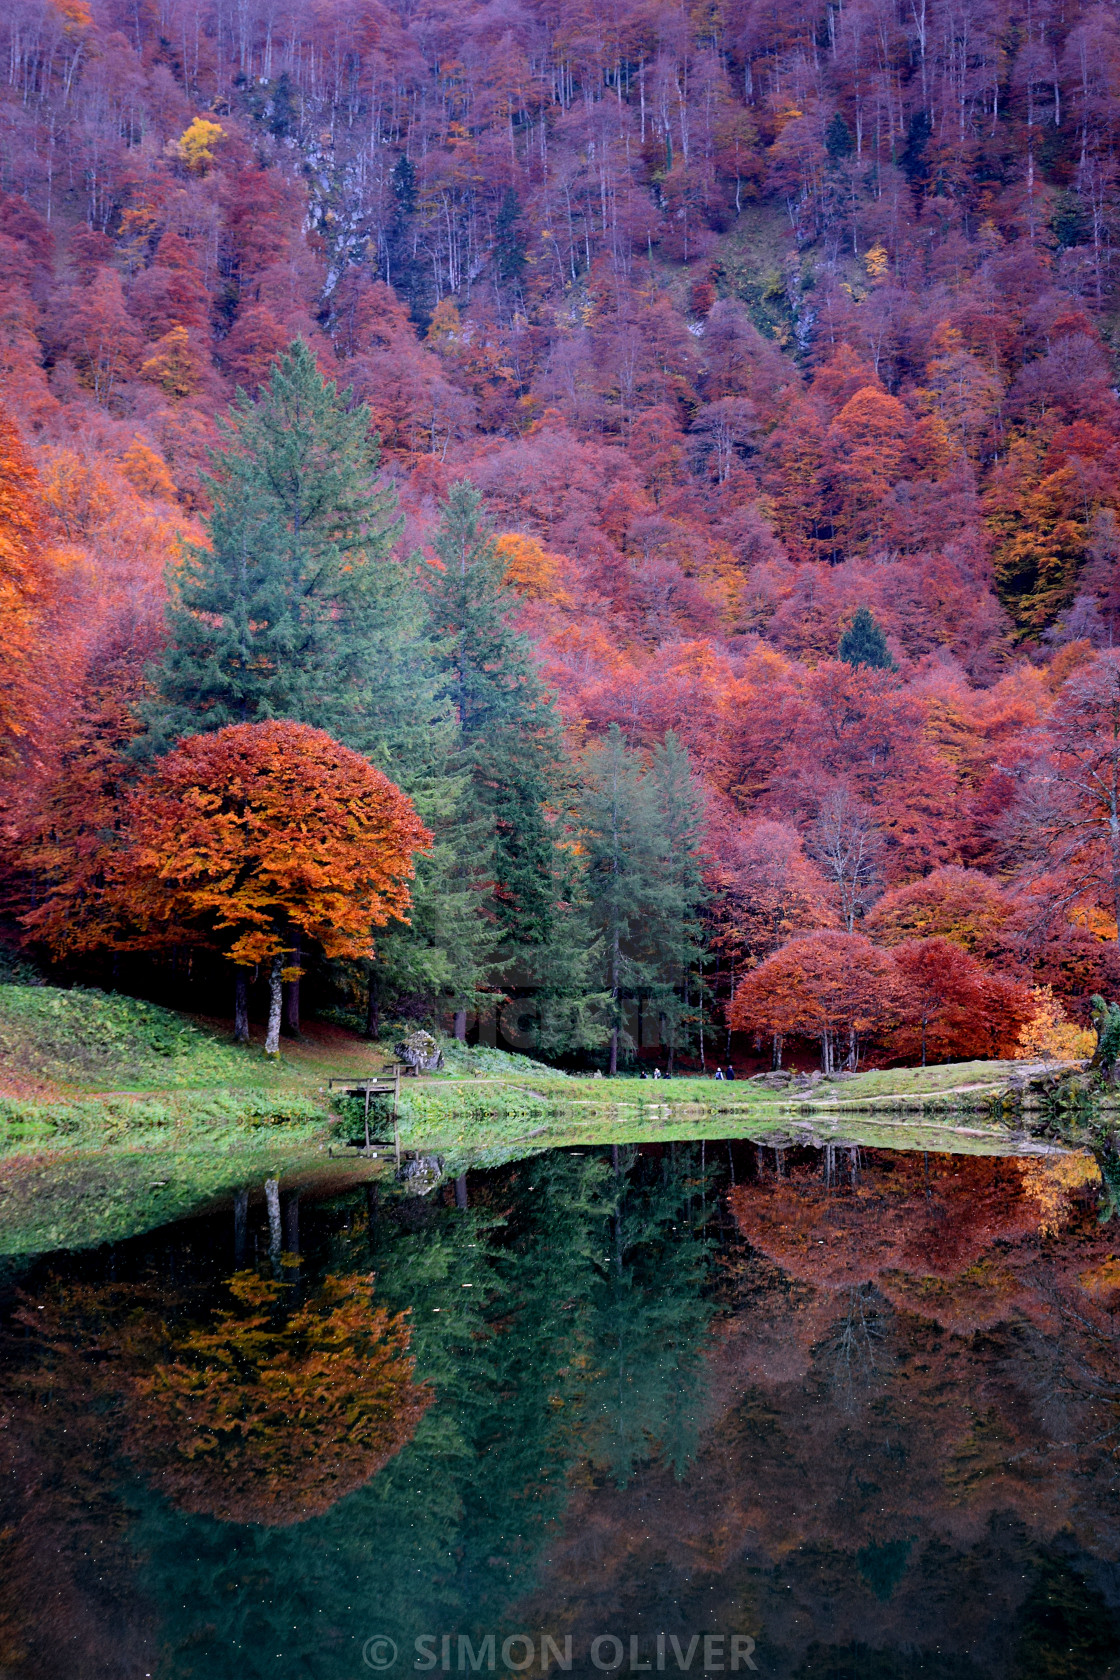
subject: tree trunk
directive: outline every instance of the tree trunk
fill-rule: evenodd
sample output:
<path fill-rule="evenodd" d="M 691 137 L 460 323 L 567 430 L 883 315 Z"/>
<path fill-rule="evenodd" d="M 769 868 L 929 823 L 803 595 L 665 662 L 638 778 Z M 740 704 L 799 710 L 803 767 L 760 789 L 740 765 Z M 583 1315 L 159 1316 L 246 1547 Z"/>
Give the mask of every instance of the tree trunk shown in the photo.
<path fill-rule="evenodd" d="M 234 1203 L 234 1264 L 239 1268 L 244 1264 L 247 1247 L 248 1190 L 243 1189 L 235 1192 Z"/>
<path fill-rule="evenodd" d="M 269 1252 L 274 1262 L 280 1258 L 282 1240 L 280 1204 L 278 1180 L 269 1178 L 265 1182 L 265 1195 L 269 1226 Z"/>
<path fill-rule="evenodd" d="M 249 1044 L 248 985 L 248 970 L 239 966 L 235 971 L 235 999 L 234 1040 L 238 1043 Z"/>
<path fill-rule="evenodd" d="M 299 1190 L 289 1192 L 284 1200 L 283 1209 L 283 1228 L 284 1250 L 294 1255 L 298 1255 L 300 1251 L 299 1224 Z"/>
<path fill-rule="evenodd" d="M 283 1024 L 286 1035 L 300 1039 L 300 980 L 299 977 L 284 983 L 284 997 Z M 300 967 L 301 949 L 298 935 L 295 935 L 291 966 L 296 968 Z"/>
<path fill-rule="evenodd" d="M 266 1054 L 279 1055 L 279 1045 L 282 1005 L 282 979 L 283 955 L 277 954 L 272 960 L 270 971 L 270 1001 L 265 1050 Z"/>
<path fill-rule="evenodd" d="M 467 1173 L 463 1172 L 456 1179 L 455 1187 L 456 1207 L 460 1209 L 467 1209 L 469 1205 L 468 1182 Z"/>
<path fill-rule="evenodd" d="M 454 1013 L 453 1029 L 455 1039 L 462 1043 L 466 1043 L 467 1017 L 466 1009 L 457 1009 Z"/>
<path fill-rule="evenodd" d="M 609 1073 L 611 1077 L 617 1076 L 619 1041 L 620 971 L 620 935 L 616 924 L 613 934 L 611 968 L 611 994 L 614 1019 L 611 1032 Z"/>
<path fill-rule="evenodd" d="M 371 964 L 368 979 L 366 1019 L 366 1037 L 372 1040 L 378 1039 L 380 1032 L 380 981 L 376 966 Z"/>

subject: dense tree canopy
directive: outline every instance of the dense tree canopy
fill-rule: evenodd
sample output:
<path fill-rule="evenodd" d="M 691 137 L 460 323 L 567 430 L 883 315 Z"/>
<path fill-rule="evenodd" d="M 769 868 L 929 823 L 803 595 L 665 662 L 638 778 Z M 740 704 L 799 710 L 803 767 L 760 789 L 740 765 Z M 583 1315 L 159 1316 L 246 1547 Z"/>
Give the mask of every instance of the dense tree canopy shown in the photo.
<path fill-rule="evenodd" d="M 452 7 L 435 51 L 423 17 L 305 5 L 228 19 L 207 0 L 173 0 L 163 15 L 40 1 L 4 22 L 0 311 L 0 717 L 5 757 L 0 863 L 30 936 L 66 919 L 78 959 L 129 788 L 184 736 L 276 720 L 326 730 L 405 790 L 434 838 L 416 868 L 414 914 L 364 959 L 321 960 L 314 981 L 378 1032 L 385 1011 L 454 1022 L 462 1031 L 535 993 L 538 1048 L 608 1056 L 589 849 L 599 754 L 617 727 L 640 784 L 675 738 L 702 809 L 684 920 L 660 921 L 658 1032 L 696 1052 L 747 972 L 799 934 L 949 939 L 1087 1019 L 1088 997 L 1120 982 L 1108 709 L 1120 615 L 1120 410 L 1109 336 L 1116 309 L 1120 28 L 1089 1 L 1031 10 L 1003 0 L 970 14 L 966 52 L 953 6 L 774 7 L 738 0 L 715 15 L 625 2 L 608 22 L 572 9 Z"/>

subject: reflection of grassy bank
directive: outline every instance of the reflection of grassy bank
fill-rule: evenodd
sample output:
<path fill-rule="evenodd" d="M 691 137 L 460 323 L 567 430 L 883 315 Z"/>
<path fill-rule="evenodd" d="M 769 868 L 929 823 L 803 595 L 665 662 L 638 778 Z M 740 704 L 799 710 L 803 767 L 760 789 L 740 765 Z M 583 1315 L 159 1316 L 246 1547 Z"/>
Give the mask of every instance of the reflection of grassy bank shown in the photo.
<path fill-rule="evenodd" d="M 140 1147 L 83 1148 L 12 1157 L 0 1163 L 0 1256 L 16 1257 L 65 1248 L 81 1248 L 124 1239 L 193 1215 L 248 1184 L 260 1191 L 266 1178 L 279 1178 L 286 1191 L 311 1181 L 345 1183 L 378 1169 L 375 1163 L 328 1158 L 320 1129 L 300 1127 L 278 1135 L 217 1131 L 204 1137 Z"/>
<path fill-rule="evenodd" d="M 312 1022 L 300 1041 L 283 1041 L 279 1060 L 264 1059 L 258 1041 L 247 1047 L 232 1045 L 220 1023 L 196 1019 L 135 999 L 97 992 L 11 984 L 0 988 L 0 1117 L 12 1144 L 163 1139 L 191 1130 L 230 1127 L 252 1133 L 263 1125 L 310 1123 L 328 1118 L 327 1078 L 343 1074 L 359 1078 L 381 1068 L 392 1051 L 338 1026 Z M 445 1041 L 446 1068 L 441 1074 L 404 1082 L 402 1117 L 410 1142 L 498 1144 L 538 1126 L 581 1138 L 598 1128 L 625 1126 L 630 1133 L 820 1111 L 871 1112 L 885 1109 L 900 1115 L 981 1115 L 995 1120 L 1032 1105 L 1032 1094 L 1022 1088 L 1030 1066 L 1008 1062 L 974 1062 L 919 1069 L 876 1071 L 826 1080 L 801 1078 L 777 1090 L 744 1079 L 731 1083 L 696 1077 L 656 1080 L 567 1075 L 519 1055 Z"/>

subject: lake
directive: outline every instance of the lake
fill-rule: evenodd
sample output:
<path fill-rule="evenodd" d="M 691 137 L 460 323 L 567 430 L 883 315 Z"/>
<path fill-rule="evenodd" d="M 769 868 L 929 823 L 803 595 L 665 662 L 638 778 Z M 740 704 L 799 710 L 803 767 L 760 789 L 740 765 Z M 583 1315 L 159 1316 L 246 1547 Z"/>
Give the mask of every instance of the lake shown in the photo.
<path fill-rule="evenodd" d="M 338 1680 L 421 1674 L 724 1674 L 864 1680 L 1095 1680 L 1120 1674 L 1120 1248 L 1114 1159 L 1088 1154 L 985 1155 L 712 1141 L 550 1151 L 455 1179 L 358 1172 L 222 1191 L 198 1214 L 115 1240 L 12 1257 L 4 1275 L 0 1672 L 3 1676 Z"/>

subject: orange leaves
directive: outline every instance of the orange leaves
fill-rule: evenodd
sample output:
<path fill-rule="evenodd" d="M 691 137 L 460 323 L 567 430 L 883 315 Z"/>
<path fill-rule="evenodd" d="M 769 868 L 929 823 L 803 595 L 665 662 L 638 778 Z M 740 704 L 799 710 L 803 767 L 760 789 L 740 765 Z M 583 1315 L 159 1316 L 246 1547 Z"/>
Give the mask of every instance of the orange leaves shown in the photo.
<path fill-rule="evenodd" d="M 143 496 L 174 503 L 176 499 L 176 489 L 162 457 L 139 439 L 135 439 L 121 458 L 120 470 L 129 483 Z"/>
<path fill-rule="evenodd" d="M 27 728 L 29 668 L 36 630 L 47 588 L 43 546 L 45 520 L 39 497 L 38 479 L 14 425 L 0 408 L 0 753 Z"/>
<path fill-rule="evenodd" d="M 866 920 L 867 929 L 880 944 L 890 947 L 906 940 L 935 938 L 951 940 L 969 953 L 990 947 L 1012 915 L 1012 906 L 997 883 L 982 872 L 949 866 L 935 870 L 923 879 L 888 891 L 875 905 Z"/>
<path fill-rule="evenodd" d="M 431 839 L 410 802 L 380 771 L 321 731 L 302 724 L 274 721 L 253 725 L 235 725 L 181 742 L 133 797 L 127 811 L 130 847 L 114 872 L 117 887 L 150 941 L 189 933 L 215 944 L 239 965 L 252 966 L 288 949 L 293 929 L 318 943 L 328 956 L 371 956 L 371 929 L 391 919 L 406 920 L 414 852 L 428 848 Z"/>
<path fill-rule="evenodd" d="M 495 545 L 496 552 L 505 569 L 505 581 L 524 597 L 531 600 L 542 600 L 557 605 L 572 605 L 572 599 L 562 584 L 563 558 L 546 550 L 536 539 L 519 533 L 503 533 L 497 537 Z"/>
<path fill-rule="evenodd" d="M 862 935 L 822 931 L 792 940 L 754 970 L 739 986 L 729 1010 L 731 1027 L 780 1037 L 788 1035 L 825 1038 L 844 1031 L 854 1034 L 865 1032 L 883 1020 L 892 1000 L 895 978 L 890 958 Z"/>

